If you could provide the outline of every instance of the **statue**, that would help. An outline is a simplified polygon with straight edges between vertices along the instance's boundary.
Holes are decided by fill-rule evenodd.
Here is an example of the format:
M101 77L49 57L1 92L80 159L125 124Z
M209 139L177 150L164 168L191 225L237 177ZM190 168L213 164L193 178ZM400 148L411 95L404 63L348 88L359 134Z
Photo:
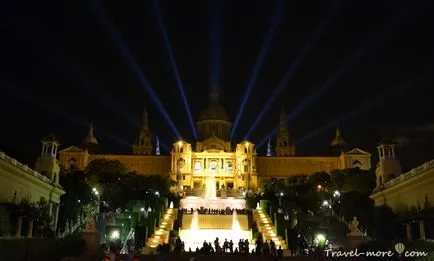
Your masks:
M357 235L363 234L358 227L359 225L359 220L358 222L357 217L353 217L353 219L349 225L350 234Z
M93 217L89 217L89 218L86 223L86 225L84 231L85 232L97 232L95 220L94 221Z

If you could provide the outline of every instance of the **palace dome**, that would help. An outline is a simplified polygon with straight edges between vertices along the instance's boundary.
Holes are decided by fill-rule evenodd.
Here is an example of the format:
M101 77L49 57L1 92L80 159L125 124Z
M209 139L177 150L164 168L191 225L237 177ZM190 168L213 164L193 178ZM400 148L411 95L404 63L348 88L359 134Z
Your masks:
M210 103L208 107L201 111L201 112L198 119L199 121L208 120L219 120L230 121L230 119L226 111L223 106L219 104L219 96L217 91L213 91L210 95Z
M98 144L98 143L97 139L93 136L89 137L90 136L86 136L83 141L82 143L85 144Z
M218 92L217 90L213 90L210 95L210 101L209 106L202 111L199 116L196 124L198 135L198 140L205 140L211 137L215 136L223 140L228 141L230 136L231 122L229 117L224 107L220 105Z

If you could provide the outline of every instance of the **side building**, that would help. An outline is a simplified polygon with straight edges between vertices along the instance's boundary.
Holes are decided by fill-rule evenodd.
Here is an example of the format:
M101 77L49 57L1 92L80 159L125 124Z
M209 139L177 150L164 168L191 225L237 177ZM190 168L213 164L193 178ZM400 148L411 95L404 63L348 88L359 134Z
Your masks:
M376 170L376 187L371 196L377 206L386 205L391 208L396 212L404 212L413 208L419 210L426 208L434 198L434 160L425 163L403 174L396 153L396 145L389 143L383 143L378 146L379 160Z
M389 206L394 212L401 213L407 213L411 215L404 219L400 220L401 226L405 228L405 233L408 241L434 239L434 209L432 205L434 196L434 160L425 163L403 174L396 154L395 145L389 142L385 142L378 146L379 160L376 170L376 187L371 196L376 206Z
M65 192L59 184L59 175L60 167L56 158L58 143L53 137L48 137L42 140L42 152L36 163L36 171L1 152L0 153L0 203L8 203L19 204L24 198L30 202L36 202L43 198L50 204L49 213L52 218L52 225L54 230L56 230L59 210L60 198ZM17 232L19 236L21 234Z
M342 169L356 167L367 170L371 168L371 154L357 148L349 149L341 134L340 129L337 127L336 136L331 143L331 148L336 153L332 156L298 156L286 123L286 116L283 110L280 116L280 123L273 155L270 140L268 145L267 156L257 156L255 144L249 141L244 141L235 143L230 139L231 121L224 107L220 104L218 92L214 91L210 94L209 105L200 113L196 124L198 139L194 142L179 140L173 143L170 156L159 155L159 151L158 140L153 138L149 123L148 114L145 109L142 119L142 126L132 147L132 155L121 155L99 154L95 150L98 146L98 142L94 135L92 126L81 147L71 146L60 151L60 163L67 169L85 169L91 160L100 159L118 160L127 166L129 171L145 175L168 175L174 180L178 181L179 186L185 189L204 189L206 177L213 176L216 180L217 189L223 188L244 189L257 188L263 181L273 178L284 178L292 175L307 174L323 171L328 172L335 169Z

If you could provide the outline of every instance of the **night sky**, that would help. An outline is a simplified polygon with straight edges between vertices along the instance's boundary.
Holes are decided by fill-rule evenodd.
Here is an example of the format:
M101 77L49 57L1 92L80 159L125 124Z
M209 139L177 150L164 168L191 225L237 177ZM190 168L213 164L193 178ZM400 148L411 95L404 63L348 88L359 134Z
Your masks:
M290 67L296 68L282 91L248 138L255 143L261 142L278 123L282 104L287 114L293 116L289 126L299 155L324 155L334 135L336 119L342 118L339 123L345 140L353 147L359 147L373 154L376 163L376 144L383 136L393 138L400 144L399 156L405 170L434 158L433 79L433 2L428 0L392 1L284 1L281 16L235 134L234 142L242 140ZM78 1L5 1L1 2L0 85L0 150L28 164L33 164L40 151L40 138L52 132L65 147L79 144L87 133L89 122L93 122L97 138L107 152L128 153L140 125L140 115L147 106L152 130L168 147L177 137L141 80L142 74L155 92L183 139L194 142L194 138L184 106L152 1ZM170 1L158 1L172 52L194 121L208 102L208 95L213 85L220 89L220 100L234 122L254 67L279 1L229 1L213 2L209 0ZM340 117L358 108L363 108L345 118ZM259 154L265 154L265 146L257 150ZM371 106L364 106L374 99L378 101ZM109 19L100 19L104 12ZM308 135L320 129L317 135Z

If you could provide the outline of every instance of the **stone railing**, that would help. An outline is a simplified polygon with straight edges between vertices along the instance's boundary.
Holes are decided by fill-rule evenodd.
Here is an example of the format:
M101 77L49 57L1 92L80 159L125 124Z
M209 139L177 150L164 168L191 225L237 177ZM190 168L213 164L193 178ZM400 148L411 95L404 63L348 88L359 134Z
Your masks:
M58 238L63 238L74 233L81 228L81 229L84 228L84 227L87 222L89 216L90 217L96 217L98 213L98 209L96 208L89 213L88 217L85 214L81 215L78 216L76 221L69 220L66 222L65 231L64 230L61 234L59 230Z
M2 160L9 164L13 165L27 174L31 175L47 183L51 184L52 182L49 178L32 169L27 166L8 156L3 152L0 151L0 160Z
M242 191L231 189L221 189L216 191L216 196L218 197L229 198L227 197L240 198L244 198L244 192ZM187 196L204 197L206 192L206 190L204 189L190 189L186 190L183 190L184 195Z
M429 161L417 167L412 169L406 173L401 174L400 176L389 181L383 186L386 188L390 187L393 185L401 182L412 177L420 174L423 172L434 168L434 160Z

